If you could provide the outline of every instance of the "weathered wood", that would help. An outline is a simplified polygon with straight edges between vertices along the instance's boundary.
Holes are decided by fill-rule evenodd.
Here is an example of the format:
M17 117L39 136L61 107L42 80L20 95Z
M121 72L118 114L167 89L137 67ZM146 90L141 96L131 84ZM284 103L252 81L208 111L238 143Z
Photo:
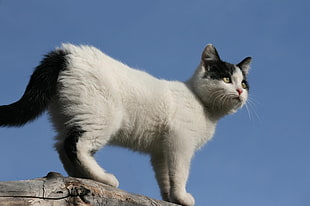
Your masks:
M87 206L163 206L176 206L176 204L150 198L146 196L131 193L109 186L102 183L87 179L68 177L64 177L58 173L51 172L46 177L29 180L16 181L0 182L0 205L3 206Z

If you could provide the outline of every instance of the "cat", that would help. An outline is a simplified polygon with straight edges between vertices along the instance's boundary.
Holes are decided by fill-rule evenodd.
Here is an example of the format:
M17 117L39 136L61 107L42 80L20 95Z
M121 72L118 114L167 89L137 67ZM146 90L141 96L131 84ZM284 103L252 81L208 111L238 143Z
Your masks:
M194 197L186 191L186 184L189 174L190 163L195 151L212 138L218 120L224 116L235 112L247 102L249 88L247 77L251 61L251 56L246 58L236 65L222 61L215 47L209 43L205 48L202 54L200 63L192 77L187 82L161 80L154 77L145 72L134 69L118 61L113 59L94 47L85 45L79 46L64 43L60 48L57 48L46 55L34 71L23 95L17 102L7 105L0 106L0 126L21 126L35 119L47 109L57 133L55 146L64 167L70 176L93 179L118 188L119 182L113 174L106 173L104 169L99 166L93 156L100 149L106 145L113 145L125 147L144 153L150 154L151 161L163 200L172 202L187 206L195 205Z

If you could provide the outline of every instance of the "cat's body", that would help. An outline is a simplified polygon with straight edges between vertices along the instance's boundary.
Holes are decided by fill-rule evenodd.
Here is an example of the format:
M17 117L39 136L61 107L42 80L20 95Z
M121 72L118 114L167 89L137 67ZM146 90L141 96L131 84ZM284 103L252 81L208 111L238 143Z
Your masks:
M90 178L117 187L118 183L117 179L111 174L106 173L93 158L93 154L107 144L127 147L133 150L150 154L151 160L163 199L185 205L194 205L194 198L185 190L191 159L195 151L213 137L217 121L223 116L234 112L246 102L248 93L248 86L246 82L246 76L251 58L247 58L237 65L229 64L221 61L213 45L208 45L203 53L201 63L192 78L186 82L160 80L144 72L133 69L109 57L93 47L66 44L61 48L57 49L46 56L33 74L23 97L16 103L0 107L0 126L20 126L33 119L48 108L53 123L58 133L56 147L65 168L69 175L79 177Z

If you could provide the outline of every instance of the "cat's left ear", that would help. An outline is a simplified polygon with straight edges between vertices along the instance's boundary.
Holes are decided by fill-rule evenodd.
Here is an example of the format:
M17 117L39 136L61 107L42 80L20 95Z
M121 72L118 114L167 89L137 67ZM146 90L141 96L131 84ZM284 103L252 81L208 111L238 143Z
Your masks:
M245 75L247 75L250 68L250 64L252 60L252 59L251 57L247 57L238 64L237 65L242 71Z

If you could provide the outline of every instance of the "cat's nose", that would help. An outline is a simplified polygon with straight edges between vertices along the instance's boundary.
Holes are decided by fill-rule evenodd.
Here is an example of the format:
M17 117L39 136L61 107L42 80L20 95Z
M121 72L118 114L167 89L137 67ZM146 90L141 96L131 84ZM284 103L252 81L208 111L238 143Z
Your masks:
M238 92L239 96L243 93L243 89L237 89L236 91Z

